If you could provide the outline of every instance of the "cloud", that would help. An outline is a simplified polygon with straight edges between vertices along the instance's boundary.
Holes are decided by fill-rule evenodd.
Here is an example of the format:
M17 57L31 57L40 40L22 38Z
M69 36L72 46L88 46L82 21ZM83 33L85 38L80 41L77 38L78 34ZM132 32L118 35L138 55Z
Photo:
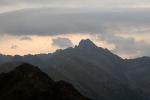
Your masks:
M0 34L4 34L6 33L12 35L55 35L71 33L102 33L128 33L145 33L150 31L150 19L149 21L150 14L150 10L148 9L132 9L114 10L98 11L94 9L90 10L82 9L50 9L46 8L44 9L40 8L42 9L33 9L23 10L12 12L1 14L0 15Z
M129 0L0 0L0 5L4 6L5 4L5 6L14 5L20 4L33 5L38 5L36 6L43 5L55 6L66 7L137 7L145 5L145 6L148 5L148 6L150 5L150 1L148 0L131 0L133 1Z
M52 45L57 46L61 48L72 47L73 45L72 41L70 39L66 38L63 38L59 37L52 40L53 41Z
M28 40L26 41L32 41L32 39L33 38L29 37L26 36L19 39L22 41Z
M12 49L17 49L19 47L17 45L13 45L9 48Z
M111 44L114 44L115 45L115 49L112 50L112 52L113 52L120 55L127 55L132 58L141 56L145 55L146 56L150 56L150 51L149 53L150 48L150 44L143 41L137 41L133 38L124 38L120 36L111 34L106 34L104 35L99 35L99 39L105 41L106 41Z

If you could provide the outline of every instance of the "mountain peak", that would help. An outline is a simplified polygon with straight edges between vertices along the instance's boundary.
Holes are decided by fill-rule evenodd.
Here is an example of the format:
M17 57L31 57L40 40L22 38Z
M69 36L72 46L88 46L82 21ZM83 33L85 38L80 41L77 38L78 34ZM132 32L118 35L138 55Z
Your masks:
M89 48L97 48L97 46L89 39L82 39L79 44L78 47Z
M39 68L27 63L22 63L20 66L16 67L14 71L22 73L29 73L30 72L35 73L40 72L40 69Z
M10 76L14 75L14 77L22 80L26 79L35 80L46 80L47 82L47 80L51 82L52 83L54 83L54 81L43 72L36 66L34 66L30 64L27 63L23 63L17 67L12 71L9 73L13 74Z

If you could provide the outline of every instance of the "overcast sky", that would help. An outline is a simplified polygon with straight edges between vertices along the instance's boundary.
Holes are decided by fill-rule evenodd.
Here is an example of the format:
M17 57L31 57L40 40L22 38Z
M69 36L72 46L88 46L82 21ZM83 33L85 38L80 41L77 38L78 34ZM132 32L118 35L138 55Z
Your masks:
M52 52L60 48L64 48L78 44L79 41L84 38L89 38L93 41L99 46L110 49L113 52L125 58L131 58L145 56L150 56L150 21L150 0L88 0L0 0L0 53L13 55L18 54L22 55L26 54L45 53Z
M29 8L46 7L52 7L56 8L58 7L63 8L61 7L68 8L149 8L150 6L150 1L148 0L0 0L0 11L2 12L16 10L25 8Z

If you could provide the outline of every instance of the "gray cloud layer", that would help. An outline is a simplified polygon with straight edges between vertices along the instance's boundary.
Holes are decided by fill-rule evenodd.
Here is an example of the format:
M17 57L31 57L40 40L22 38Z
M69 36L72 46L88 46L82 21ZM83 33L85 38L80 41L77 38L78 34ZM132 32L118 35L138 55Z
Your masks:
M102 34L104 35L99 35L99 39L105 41L109 42L107 43L115 44L116 48L112 51L116 53L130 55L130 57L136 57L144 55L146 56L150 56L150 51L149 53L150 48L150 44L147 43L143 41L137 41L133 38L125 38L111 34Z
M23 10L14 12L6 13L0 15L0 34L9 33L7 34L18 35L28 35L26 34L33 35L52 35L70 33L121 33L119 32L126 33L142 33L149 32L150 28L150 19L149 21L150 15L150 10L148 9L128 9L118 10L102 11L90 10L86 11L84 8L84 10L76 9L30 9L28 10Z
M0 5L4 6L8 6L20 4L35 5L48 5L53 6L68 7L139 7L144 5L147 6L147 5L149 6L150 5L150 1L148 0L0 0Z

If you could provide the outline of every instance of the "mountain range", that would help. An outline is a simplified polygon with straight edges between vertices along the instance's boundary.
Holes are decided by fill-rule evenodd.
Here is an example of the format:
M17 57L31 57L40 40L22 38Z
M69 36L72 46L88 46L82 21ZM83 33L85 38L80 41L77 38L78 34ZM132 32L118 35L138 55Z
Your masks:
M102 47L97 47L91 40L87 39L85 40L81 40L78 46L72 47L62 50L57 50L56 52L47 54L27 55L23 56L15 55L17 56L12 56L0 55L0 73L5 73L9 72L24 62L32 64L36 66L39 66L40 69L46 73L56 81L63 80L64 80L72 84L78 90L84 95L92 99L93 100L150 100L150 76L149 72L150 70L150 57L144 57L133 59L123 59L120 57L114 54L107 49L101 48Z

